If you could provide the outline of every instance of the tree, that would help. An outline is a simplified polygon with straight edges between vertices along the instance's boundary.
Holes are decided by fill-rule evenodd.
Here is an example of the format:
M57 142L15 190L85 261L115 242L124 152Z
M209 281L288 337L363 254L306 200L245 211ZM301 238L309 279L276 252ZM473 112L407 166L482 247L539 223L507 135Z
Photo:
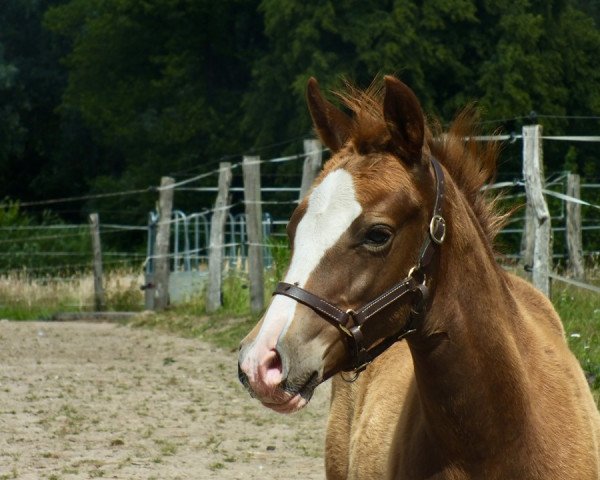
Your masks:
M42 16L45 10L60 0L6 0L0 3L0 93L2 116L0 120L0 192L11 197L30 200L83 193L88 187L86 180L96 172L89 164L98 150L76 112L65 109L59 111L61 95L65 85L66 73L59 60L66 50L62 44L42 26Z
M555 117L598 114L600 110L600 74L595 64L600 45L600 35L594 20L598 1L528 0L517 2L481 0L384 0L335 2L331 0L225 0L217 3L205 0L7 0L0 4L0 94L2 114L0 121L0 191L17 198L34 199L157 185L161 175L170 174L182 178L191 173L213 169L221 158L257 150L263 155L278 154L284 148L297 152L311 128L304 97L307 78L314 74L326 90L341 87L343 76L364 87L378 74L396 73L416 91L426 111L447 121L465 104L478 100L488 120L508 119L488 125L517 131L532 110L536 110L548 131L559 132L590 125ZM102 204L125 215L143 215L152 205L150 197ZM589 170L593 154L581 147L569 154L569 161ZM549 169L561 167L566 151L548 156ZM277 151L262 148L276 143ZM79 211L89 208L90 204L74 208ZM24 182L12 181L17 174Z
M20 120L19 111L20 107L19 102L14 102L17 95L16 79L18 74L17 68L12 64L7 62L4 56L4 47L0 42L0 161L6 176L9 159L12 155L18 154L22 147L22 143L25 132ZM6 180L0 180L0 184L6 184Z
M254 50L261 39L261 24L254 2L237 0L222 2L187 0L154 0L143 2L132 0L72 0L47 11L45 24L54 32L67 38L72 43L72 50L66 58L69 75L63 106L77 110L105 147L118 151L121 162L114 163L106 174L117 177L134 171L137 186L156 185L161 175L197 167L216 165L220 156L241 151L249 142L247 138L241 138L238 127L240 98L247 87Z
M600 34L593 21L566 1L526 1L426 0L418 2L406 0L364 2L354 1L342 2L307 0L263 0L260 7L265 17L265 31L269 41L267 50L253 69L254 81L245 98L246 115L244 125L251 137L262 143L306 132L309 124L303 98L307 78L314 74L326 89L340 85L339 76L344 75L364 87L376 73L396 73L416 91L426 110L448 122L459 108L473 101L478 101L487 119L510 119L491 126L512 129L520 127L519 119L532 112L555 116L599 113L600 78L595 64L600 46ZM546 126L557 131L568 126L565 120L544 118ZM263 116L270 103L269 116L266 121L257 122Z

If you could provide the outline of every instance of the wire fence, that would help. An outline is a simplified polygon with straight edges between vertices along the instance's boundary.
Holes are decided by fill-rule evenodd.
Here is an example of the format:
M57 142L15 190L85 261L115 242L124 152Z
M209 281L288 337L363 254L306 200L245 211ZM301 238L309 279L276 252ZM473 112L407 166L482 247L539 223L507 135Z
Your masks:
M26 270L32 273L57 274L90 268L89 229L88 224L65 224L61 225L46 225L0 226L0 245L4 251L0 254L0 274ZM586 182L581 184L582 198L575 198L565 193L565 171L548 175L544 192L549 197L555 240L555 259L563 259L566 253L561 236L565 229L565 207L568 202L576 202L583 210L584 254L590 256L599 255L600 235L600 215L594 212L600 211L600 183ZM168 255L173 271L199 269L206 263L210 245L210 219L216 208L206 208L190 214L178 213L169 220L172 227L172 251ZM263 232L267 241L259 246L264 247L267 266L272 259L271 249L283 247L288 215L298 203L300 187L292 185L274 185L272 181L281 181L281 176L269 172L261 189L263 196L259 202L268 213L263 220ZM125 224L109 223L100 225L102 237L135 234L143 239L134 251L105 251L103 255L106 266L126 266L145 269L156 257L147 246L153 242L152 223L157 221L156 217L143 224ZM23 206L44 206L121 196L125 197L150 192L158 193L166 188L179 192L200 193L216 193L217 187L197 184L212 178L215 185L222 168L215 169L177 181L166 187L152 187L19 203ZM243 199L243 187L233 186L230 190L234 201L225 207L229 213L225 235L227 240L223 246L227 260L232 263L245 256L250 245L247 238L243 209L248 202ZM499 234L500 243L509 245L512 251L504 253L509 258L520 259L519 246L524 229L525 217L517 213ZM524 180L519 178L488 185L485 190L505 190L504 201L508 204L524 203ZM259 165L279 165L291 162L302 162L312 151L268 159L254 160ZM600 142L600 136L544 136L545 141ZM520 141L522 135L476 136L476 141ZM59 249L60 243L70 240L78 240L76 249ZM242 161L231 165L232 172L241 172ZM272 207L277 207L277 216L267 211ZM57 241L59 246L47 247L52 241ZM30 262L19 265L19 259L26 259ZM12 259L11 263L3 263L3 259Z

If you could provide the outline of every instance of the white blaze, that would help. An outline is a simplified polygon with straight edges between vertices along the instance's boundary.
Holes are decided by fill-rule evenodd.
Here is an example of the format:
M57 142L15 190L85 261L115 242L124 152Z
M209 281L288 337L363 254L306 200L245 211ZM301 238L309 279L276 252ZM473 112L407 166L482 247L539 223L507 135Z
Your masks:
M326 251L337 243L342 235L360 214L362 209L356 198L352 177L346 170L338 169L327 175L320 185L314 189L309 198L307 211L298 225L296 230L294 255L285 279L287 283L298 283L300 287L304 287L312 271L318 266Z
M318 266L326 251L337 243L340 238L362 211L362 207L356 198L352 177L346 170L338 169L328 174L324 179L310 194L307 211L297 226L294 242L294 252L289 269L284 281L288 283L297 283L300 287L304 287L314 269ZM289 297L276 295L266 313L261 330L255 341L255 345L261 344L268 349L274 348L279 338L284 336L294 316L297 302Z

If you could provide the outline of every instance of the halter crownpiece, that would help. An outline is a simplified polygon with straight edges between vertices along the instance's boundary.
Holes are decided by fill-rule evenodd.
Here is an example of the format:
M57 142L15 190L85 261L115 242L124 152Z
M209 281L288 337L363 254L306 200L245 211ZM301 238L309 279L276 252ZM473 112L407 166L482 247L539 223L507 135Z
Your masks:
M432 156L431 160L436 180L436 197L433 212L417 264L410 269L407 277L358 310L343 310L293 283L279 282L273 294L287 296L310 308L335 327L345 336L350 356L349 366L340 370L357 374L364 370L373 360L393 344L416 331L416 324L422 320L425 314L429 297L429 289L426 284L427 278L426 274L438 246L442 244L446 235L446 223L442 215L442 209L445 192L444 173L438 161ZM367 321L382 310L395 303L405 296L410 294L414 296L409 317L403 328L370 348L364 344L363 328ZM338 371L332 371L327 374L325 380Z

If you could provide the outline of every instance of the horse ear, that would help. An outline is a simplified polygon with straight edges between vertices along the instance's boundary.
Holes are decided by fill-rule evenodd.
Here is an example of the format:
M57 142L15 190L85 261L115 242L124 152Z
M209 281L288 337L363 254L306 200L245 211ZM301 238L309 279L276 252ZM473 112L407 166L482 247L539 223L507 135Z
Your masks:
M385 76L384 117L391 136L393 147L404 161L411 162L420 161L424 140L424 116L419 102L413 91L399 80L392 76Z
M342 147L349 135L351 125L351 121L350 117L337 108L323 97L320 91L317 80L313 77L308 80L307 95L307 101L310 113L315 127L320 138L325 145L334 153Z

